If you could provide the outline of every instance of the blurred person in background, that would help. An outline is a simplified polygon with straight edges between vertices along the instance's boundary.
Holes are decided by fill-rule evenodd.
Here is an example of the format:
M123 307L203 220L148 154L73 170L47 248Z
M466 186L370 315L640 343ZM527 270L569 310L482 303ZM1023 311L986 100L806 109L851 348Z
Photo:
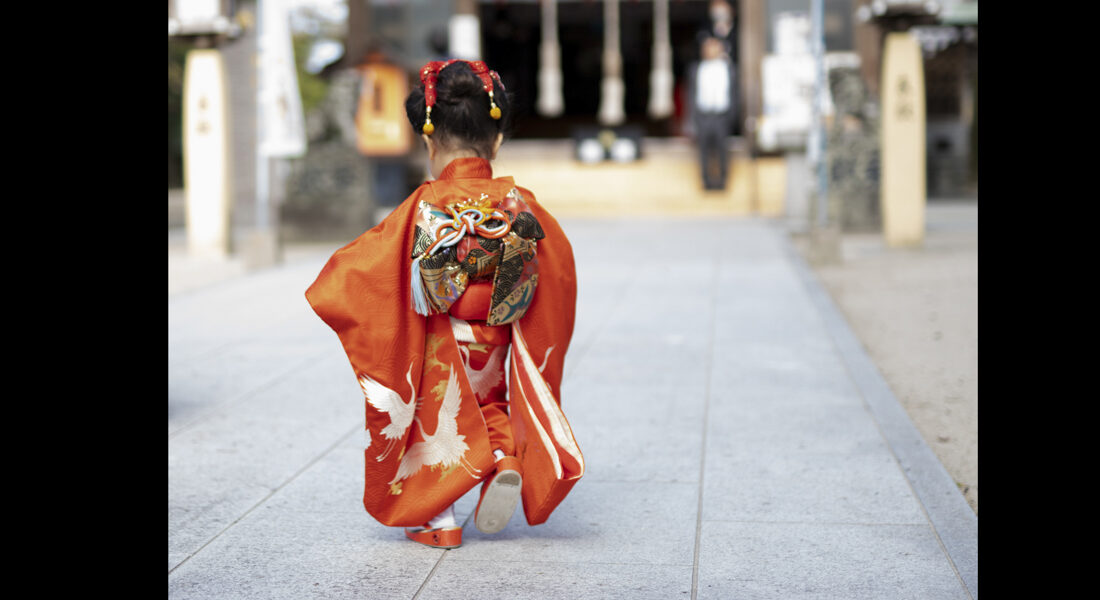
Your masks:
M426 146L432 180L423 183L383 221L334 254L305 294L316 313L338 334L366 398L365 509L383 525L404 528L408 539L436 548L453 548L462 545L462 527L456 522L454 503L479 483L483 484L473 522L482 533L496 533L506 526L521 498L529 525L542 524L583 473L583 458L559 405L563 362L573 331L576 300L576 277L571 245L556 220L535 199L534 194L506 177L493 178L491 160L495 159L511 123L512 105L498 75L481 61L449 60L428 62L404 104L409 122Z
M693 122L699 153L700 165L704 190L725 190L727 183L730 161L728 139L735 112L735 77L734 66L725 51L722 40L714 37L706 37L701 45L701 60L695 69L690 87L693 99Z

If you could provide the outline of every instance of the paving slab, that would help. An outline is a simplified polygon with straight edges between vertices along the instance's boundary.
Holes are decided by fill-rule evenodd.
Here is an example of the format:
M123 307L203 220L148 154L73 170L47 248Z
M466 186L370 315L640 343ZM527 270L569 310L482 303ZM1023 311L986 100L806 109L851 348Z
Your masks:
M969 597L955 576L932 530L925 525L870 526L842 523L791 523L736 521L704 521L702 530L697 598L721 600L735 598L739 600L849 600L853 598L888 598L892 600L962 600Z

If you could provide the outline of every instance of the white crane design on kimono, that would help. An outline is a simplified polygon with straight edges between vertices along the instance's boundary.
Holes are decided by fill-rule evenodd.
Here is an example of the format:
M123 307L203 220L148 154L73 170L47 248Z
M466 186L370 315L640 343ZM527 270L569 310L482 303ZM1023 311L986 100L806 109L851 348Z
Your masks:
M376 457L377 461L382 462L393 449L397 441L400 440L413 421L416 405L416 393L411 380L412 363L405 377L411 391L409 401L405 402L397 392L386 387L367 375L360 375L359 382L369 404L376 409L389 415L392 422L381 430L381 434L388 442L385 450Z
M439 465L444 469L460 464L472 478L479 479L480 470L471 465L465 458L465 453L469 448L465 441L465 436L458 434L457 419L460 406L461 392L457 379L456 370L452 364L444 397L439 410L436 431L430 435L425 432L418 416L413 419L420 426L424 441L412 444L402 458L397 472L390 485L416 474L422 467Z
M482 369L476 369L468 365L466 370L472 389L488 389L498 384L504 378L503 367L503 359L501 355L505 353L507 346L502 345L494 348ZM469 365L470 359L470 350L459 344L459 352L463 359L465 364Z

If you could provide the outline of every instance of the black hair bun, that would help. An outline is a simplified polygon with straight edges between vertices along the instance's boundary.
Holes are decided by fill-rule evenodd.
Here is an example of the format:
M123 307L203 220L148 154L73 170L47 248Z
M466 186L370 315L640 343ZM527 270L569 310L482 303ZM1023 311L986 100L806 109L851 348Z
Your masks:
M481 79L472 72L468 67L464 70L452 69L456 64L466 67L465 63L456 63L442 71L437 79L437 102L441 100L452 103L483 95L487 98L487 93L484 89ZM445 75L443 73L449 70Z
M507 133L511 126L511 102L501 83L493 76L493 102L499 109L501 118L497 119L492 116L490 99L481 79L465 61L456 61L440 70L435 79L436 100L431 113L431 121L435 131L431 134L434 141L448 147L459 147L474 150L479 157L491 158L492 150L498 135ZM415 134L419 136L426 121L426 110L423 83L414 88L406 100L406 112Z

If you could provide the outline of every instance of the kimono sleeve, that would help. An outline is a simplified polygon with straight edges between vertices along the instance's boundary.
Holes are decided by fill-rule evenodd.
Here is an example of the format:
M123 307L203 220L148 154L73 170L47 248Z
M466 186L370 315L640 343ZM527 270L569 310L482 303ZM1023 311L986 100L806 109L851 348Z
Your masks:
M367 374L391 388L403 380L410 361L422 355L425 329L424 319L412 310L409 289L409 267L418 194L414 193L382 222L333 254L304 295L315 312L337 335L357 375Z
M535 200L533 193L520 187L520 192L544 231L545 237L538 242L539 277L538 289L527 313L521 320L528 347L535 361L541 365L541 374L560 403L560 385L563 374L564 358L569 346L574 329L577 293L576 272L572 247L562 228L555 218Z

